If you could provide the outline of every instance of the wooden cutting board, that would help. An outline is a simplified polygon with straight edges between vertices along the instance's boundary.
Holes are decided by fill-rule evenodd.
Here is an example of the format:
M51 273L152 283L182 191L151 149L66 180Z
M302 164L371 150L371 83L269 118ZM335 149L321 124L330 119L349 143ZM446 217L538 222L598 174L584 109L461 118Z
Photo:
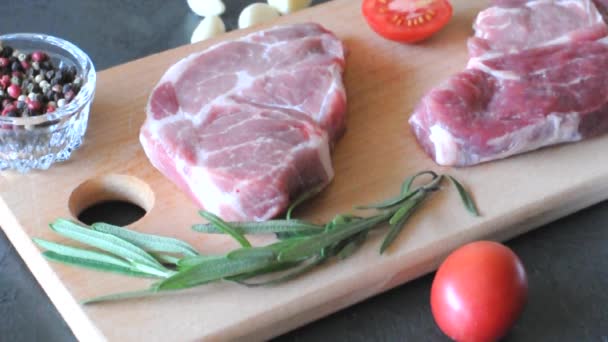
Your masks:
M576 144L551 148L502 161L464 169L439 168L421 152L408 128L406 120L420 97L433 86L464 67L467 59L466 43L475 14L486 5L484 1L454 0L454 18L442 32L423 44L403 45L383 40L369 30L359 13L360 1L336 0L281 19L277 23L316 21L334 31L346 44L350 52L345 79L349 99L348 132L336 147L333 158L337 176L328 189L298 212L298 216L317 221L326 220L340 212L348 212L353 205L373 202L396 194L403 178L419 170L430 169L453 174L472 190L484 216L475 219L464 212L455 190L450 187L438 193L413 218L388 255L378 256L380 236L376 235L350 259L329 264L298 280L278 287L249 289L228 283L220 283L158 298L84 307L78 304L79 300L113 292L147 287L148 281L73 268L45 261L30 238L35 237L66 242L48 229L46 224L59 217L70 217L88 205L107 199L123 199L135 202L149 211L145 217L131 226L140 231L174 236L187 241L203 251L226 250L235 246L227 238L194 233L188 228L199 220L195 206L149 164L138 142L138 131L144 119L144 108L149 92L167 68L181 58L219 41L235 38L250 31L233 32L213 41L182 47L100 72L85 145L69 161L55 166L51 170L24 175L8 172L0 173L0 225L78 338L82 340L145 341L242 339L247 341L269 338L321 317L431 271L450 250L474 238L504 240L608 198L608 164L598 159L608 148L608 136Z

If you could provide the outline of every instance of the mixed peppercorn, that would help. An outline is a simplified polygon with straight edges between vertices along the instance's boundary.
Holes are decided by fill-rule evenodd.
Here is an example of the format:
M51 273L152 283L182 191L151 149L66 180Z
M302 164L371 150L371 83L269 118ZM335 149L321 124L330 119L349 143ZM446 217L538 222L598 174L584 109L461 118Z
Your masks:
M0 115L10 117L26 117L40 115L52 112L67 105L76 96L82 85L82 80L74 66L66 67L56 67L47 54L42 51L35 51L31 53L22 52L9 46L4 46L0 41Z

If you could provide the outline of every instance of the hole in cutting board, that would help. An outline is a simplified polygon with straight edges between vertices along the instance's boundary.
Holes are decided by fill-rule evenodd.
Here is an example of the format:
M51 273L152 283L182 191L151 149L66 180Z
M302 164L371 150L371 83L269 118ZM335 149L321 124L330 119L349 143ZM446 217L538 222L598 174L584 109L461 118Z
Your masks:
M146 210L135 204L125 201L112 200L94 204L85 209L77 216L78 220L88 225L90 225L96 222L103 222L119 226L125 226L137 221L146 215Z
M71 194L68 205L72 215L85 224L89 224L100 221L112 224L124 226L137 221L143 217L154 205L154 194L149 185L136 177L116 174L112 174L88 180L79 185Z

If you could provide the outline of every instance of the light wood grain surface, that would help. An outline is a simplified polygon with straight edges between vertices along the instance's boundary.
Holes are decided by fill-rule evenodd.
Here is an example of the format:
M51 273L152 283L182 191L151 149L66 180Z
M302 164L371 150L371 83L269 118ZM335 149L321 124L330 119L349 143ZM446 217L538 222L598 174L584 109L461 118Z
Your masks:
M486 5L484 1L454 1L455 13L452 21L442 32L423 44L409 46L385 41L370 31L359 14L360 1L337 0L281 19L276 23L314 21L323 24L343 39L350 51L345 79L349 99L348 132L334 150L335 180L321 195L298 211L297 215L316 221L326 220L339 212L348 212L353 205L373 202L395 194L404 177L420 170L429 169L453 174L472 190L484 216L474 219L462 208L455 190L447 187L432 198L413 218L388 255L378 256L380 235L374 235L360 251L345 261L331 263L296 281L276 287L250 289L227 283L220 283L158 298L84 307L78 304L79 300L113 292L146 287L147 281L67 267L45 261L30 238L37 237L65 243L49 230L47 224L58 217L69 217L92 202L105 198L120 198L132 200L149 210L146 216L131 226L139 231L173 236L187 241L202 251L225 251L235 246L228 238L193 233L188 227L199 222L194 205L170 182L150 166L138 142L138 131L145 117L144 108L148 94L167 67L189 54L221 40L234 38L251 31L232 32L213 41L183 47L135 61L100 73L86 142L70 161L54 166L50 170L23 175L7 172L0 174L0 225L79 339L86 340L136 341L262 339L277 335L431 271L447 252L467 241L486 238L504 240L608 198L608 165L597 158L608 148L608 136L572 145L555 147L505 160L464 169L438 168L419 148L407 125L407 119L416 103L425 92L465 65L467 58L465 40L470 35L473 16Z

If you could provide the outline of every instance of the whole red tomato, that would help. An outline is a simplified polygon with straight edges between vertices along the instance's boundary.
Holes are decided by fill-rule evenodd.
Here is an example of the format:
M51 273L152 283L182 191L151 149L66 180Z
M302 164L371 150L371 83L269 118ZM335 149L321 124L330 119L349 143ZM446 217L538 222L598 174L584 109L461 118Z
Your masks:
M450 254L437 271L431 288L431 309L436 322L442 331L454 340L464 342L477 342L494 341L504 336L513 325L523 310L527 297L528 288L526 272L519 258L507 247L499 243L488 241L480 241L464 245Z

